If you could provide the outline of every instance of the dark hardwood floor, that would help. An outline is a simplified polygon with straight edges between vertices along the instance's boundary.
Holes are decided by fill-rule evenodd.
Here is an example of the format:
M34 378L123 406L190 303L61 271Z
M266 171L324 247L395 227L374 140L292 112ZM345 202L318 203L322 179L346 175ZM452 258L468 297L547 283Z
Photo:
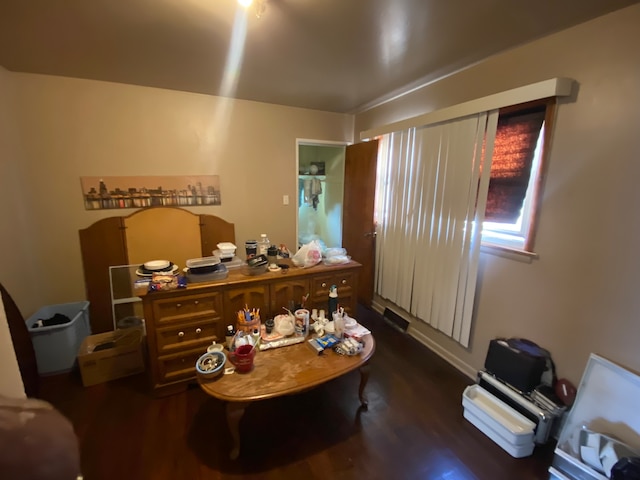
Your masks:
M374 333L378 345L371 362L371 374L367 389L369 407L367 411L359 409L358 391L359 373L354 372L303 394L255 403L249 407L241 423L242 447L239 460L232 461L228 458L231 442L226 423L223 403L206 395L196 386L181 394L157 399L149 395L144 374L86 388L82 386L77 372L68 375L43 378L40 394L72 420L79 438L84 478L88 480L115 479L172 479L440 479L444 480L507 479L531 480L548 478L547 470L553 454L553 444L535 448L533 457L514 459L463 418L461 400L463 390L471 381L414 339L390 326L375 312L360 307L357 319Z

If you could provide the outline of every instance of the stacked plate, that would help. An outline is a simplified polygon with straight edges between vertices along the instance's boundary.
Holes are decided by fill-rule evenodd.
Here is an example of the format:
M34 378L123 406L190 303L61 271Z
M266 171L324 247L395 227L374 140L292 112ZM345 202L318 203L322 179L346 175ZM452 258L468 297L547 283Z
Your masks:
M187 260L186 265L189 270L190 274L203 274L215 272L221 260L215 256L211 256L209 257L205 257Z
M225 265L221 264L220 259L214 255L210 257L206 257L186 260L187 268L184 269L188 279L192 282L197 282L217 280L222 279L227 277L228 271Z
M146 262L142 265L136 270L136 275L144 277L151 277L155 273L171 274L175 274L179 270L178 266L167 260L154 260Z

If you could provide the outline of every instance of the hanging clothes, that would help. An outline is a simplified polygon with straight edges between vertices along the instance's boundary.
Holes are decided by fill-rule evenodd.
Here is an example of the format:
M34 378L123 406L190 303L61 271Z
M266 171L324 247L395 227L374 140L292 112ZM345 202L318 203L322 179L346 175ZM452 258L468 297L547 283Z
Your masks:
M322 192L322 187L321 182L318 178L313 178L311 182L311 194L312 204L313 208L317 210L317 206L319 202L319 196Z
M316 210L319 202L319 196L322 192L322 187L321 180L314 178L309 179L305 179L303 183L304 199L304 203L311 205Z

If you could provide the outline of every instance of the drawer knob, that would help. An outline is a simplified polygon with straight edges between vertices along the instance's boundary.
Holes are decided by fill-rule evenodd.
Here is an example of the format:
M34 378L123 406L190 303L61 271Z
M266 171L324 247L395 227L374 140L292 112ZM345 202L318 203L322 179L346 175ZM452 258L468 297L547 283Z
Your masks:
M184 333L185 332L181 331L179 332L178 333L178 337L180 338L184 337Z
M327 286L326 282L324 282L321 284L322 288L326 288Z
M345 279L343 279L341 283L343 284L343 285L347 283L347 280Z
M182 304L181 306L181 303L177 303L176 306L176 308L181 308Z
M195 305L198 305L199 303L198 299L197 301L196 299L194 302Z
M202 329L201 328L197 328L195 331L196 334L200 334L202 331Z

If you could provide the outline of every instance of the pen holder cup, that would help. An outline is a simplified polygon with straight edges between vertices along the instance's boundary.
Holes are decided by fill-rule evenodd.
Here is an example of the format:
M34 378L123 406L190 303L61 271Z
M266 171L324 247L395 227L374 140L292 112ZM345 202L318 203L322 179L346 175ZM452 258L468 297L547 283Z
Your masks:
M242 321L238 321L236 325L236 331L243 331L249 334L253 332L255 328L256 329L260 329L260 317L256 316L253 320L248 321L246 320Z

